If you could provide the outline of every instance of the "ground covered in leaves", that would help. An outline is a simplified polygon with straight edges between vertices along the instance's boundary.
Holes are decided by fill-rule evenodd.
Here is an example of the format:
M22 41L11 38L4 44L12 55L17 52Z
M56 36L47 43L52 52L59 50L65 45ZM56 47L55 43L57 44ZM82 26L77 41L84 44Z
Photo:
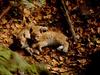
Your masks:
M69 12L70 18L73 23L74 29L76 34L77 42L73 41L70 30L69 31L68 25L63 12L61 8L60 1L61 0L52 0L49 2L48 0L46 6L42 7L36 7L34 10L33 14L30 14L30 13L27 9L23 9L23 15L22 13L18 8L12 7L8 13L0 20L0 44L5 45L3 46L9 47L13 42L13 34L15 34L26 26L31 22L32 22L37 25L47 26L48 27L53 30L59 30L63 32L67 37L68 35L68 41L70 45L69 48L68 53L64 53L57 51L54 49L46 47L43 50L40 54L34 54L34 58L28 55L26 51L25 53L23 49L18 48L17 47L15 51L24 56L25 56L26 60L30 62L30 63L34 63L39 62L43 63L47 65L47 68L52 74L57 75L93 75L91 74L96 75L96 73L99 73L100 75L99 71L95 70L98 65L99 65L98 62L100 62L100 59L98 59L100 56L100 15L100 2L97 0L97 2L94 1L96 0L88 0L90 1L82 0L66 0L66 6ZM0 11L1 12L2 12L1 8ZM92 63L92 68L91 66ZM95 61L97 62L94 62Z

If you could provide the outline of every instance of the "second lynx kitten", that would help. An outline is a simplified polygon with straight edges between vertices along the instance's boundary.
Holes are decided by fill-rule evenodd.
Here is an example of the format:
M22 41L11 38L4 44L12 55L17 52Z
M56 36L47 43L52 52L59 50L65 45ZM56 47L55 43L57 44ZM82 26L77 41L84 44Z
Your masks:
M39 47L39 50L42 51L42 48L47 46L59 44L62 46L60 46L56 49L60 49L63 48L63 52L67 52L68 51L69 43L66 41L67 37L63 34L60 32L50 31L49 31L42 33L41 36L39 36L37 40L38 40L38 43L37 43L32 46L33 48L38 47Z

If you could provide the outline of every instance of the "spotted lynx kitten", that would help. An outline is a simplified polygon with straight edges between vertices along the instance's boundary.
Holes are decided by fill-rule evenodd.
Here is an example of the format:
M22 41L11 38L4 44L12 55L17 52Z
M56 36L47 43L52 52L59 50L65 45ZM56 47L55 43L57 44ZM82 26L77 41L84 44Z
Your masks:
M31 29L32 29L32 33L31 31L30 33L30 28L26 28L22 30L17 34L19 35L16 35L17 39L19 39L20 42L22 46L20 47L23 48L29 47L28 42L27 44L27 39L31 39L31 37L32 39L31 34L34 34L36 38L37 37L41 35L40 31L43 30L48 30L48 28L47 27L39 26L33 26Z
M37 40L38 40L38 43L34 44L33 44L32 48L40 47L39 48L39 50L42 51L42 48L48 46L59 44L60 44L62 45L57 48L58 49L62 49L63 47L63 52L67 52L68 51L69 43L66 41L67 37L63 34L60 32L50 31L49 31L42 33L41 36L39 36Z
M26 29L21 30L17 36L17 40L18 38L22 46L21 47L21 48L25 48L28 47L27 39L31 39L31 37L29 29L26 28Z

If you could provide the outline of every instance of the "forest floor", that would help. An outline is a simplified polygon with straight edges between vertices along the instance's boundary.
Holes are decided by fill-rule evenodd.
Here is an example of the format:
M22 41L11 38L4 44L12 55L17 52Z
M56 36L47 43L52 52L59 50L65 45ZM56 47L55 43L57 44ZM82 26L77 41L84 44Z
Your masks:
M94 3L90 3L90 4L84 0L67 0L66 3L67 8L69 12L70 18L73 23L74 28L76 35L77 41L76 43L73 39L63 12L58 4L57 0L51 0L51 2L46 4L46 6L41 8L42 7L38 8L38 7L34 10L33 14L29 14L31 13L26 9L24 9L25 13L22 15L21 10L19 13L19 9L15 8L17 7L12 7L7 15L3 16L3 17L0 21L0 44L5 45L3 46L9 47L13 42L12 35L18 31L18 30L22 29L29 24L28 23L28 22L32 22L31 21L38 25L42 26L46 26L53 30L59 30L63 33L68 37L68 41L70 45L69 44L69 49L67 53L60 52L55 50L56 49L48 48L49 47L44 48L42 52L39 54L34 54L34 58L26 53L23 49L17 48L14 50L17 52L22 55L23 55L24 58L31 63L35 63L39 62L46 64L47 68L52 74L57 75L78 75L76 74L83 75L95 75L98 73L100 74L96 67L98 67L100 68L99 64L100 62L100 27L100 2L98 3L99 5L91 5ZM26 24L24 23L23 22L23 15L24 15L25 17ZM2 12L2 9L0 7L0 12ZM6 8L6 7L7 6L3 7Z

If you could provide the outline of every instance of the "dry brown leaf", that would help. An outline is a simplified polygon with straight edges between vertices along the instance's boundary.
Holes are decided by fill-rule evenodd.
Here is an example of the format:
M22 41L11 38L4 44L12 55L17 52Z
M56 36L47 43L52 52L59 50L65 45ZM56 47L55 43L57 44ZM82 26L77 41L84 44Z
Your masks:
M51 61L51 60L50 56L46 55L47 56L44 56L47 61Z
M6 24L7 22L7 21L4 17L2 20L2 24Z
M62 68L61 69L60 67L59 72L66 72L66 69Z
M99 45L100 43L100 39L96 39L96 41Z
M59 57L60 61L63 61L65 59L61 56Z
M57 67L52 68L53 71L59 71L59 68Z
M83 65L85 65L87 61L86 59L78 59L80 60L76 60Z
M54 58L51 63L54 67L55 66L59 64Z
M76 48L80 48L81 47L81 43L78 43Z
M100 35L100 27L98 27L97 31Z

